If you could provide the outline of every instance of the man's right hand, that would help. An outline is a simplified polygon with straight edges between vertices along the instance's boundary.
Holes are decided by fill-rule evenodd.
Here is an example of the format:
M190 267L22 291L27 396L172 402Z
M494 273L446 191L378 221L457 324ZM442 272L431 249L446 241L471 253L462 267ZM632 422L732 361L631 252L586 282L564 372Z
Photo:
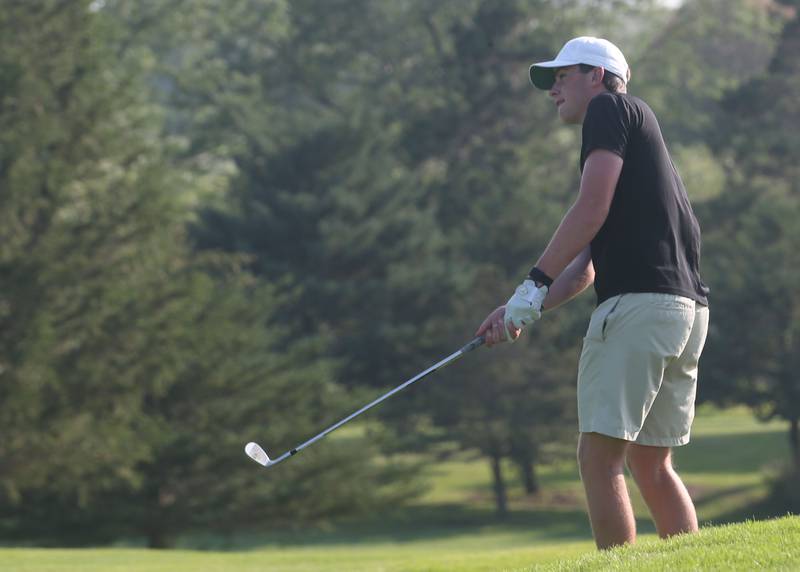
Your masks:
M499 343L506 342L513 342L518 338L522 330L517 328L512 325L506 328L505 323L505 304L492 311L479 327L475 334L477 336L483 336L485 341L486 345L490 347Z

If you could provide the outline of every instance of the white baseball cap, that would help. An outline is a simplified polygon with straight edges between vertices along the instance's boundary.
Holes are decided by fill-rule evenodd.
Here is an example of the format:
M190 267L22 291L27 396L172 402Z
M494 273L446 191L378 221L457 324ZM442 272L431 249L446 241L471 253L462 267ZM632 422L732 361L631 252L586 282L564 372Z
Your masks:
M580 64L585 64L603 68L620 77L624 82L628 80L629 67L621 50L608 40L587 36L573 38L564 45L554 60L536 63L530 66L529 74L532 84L539 89L550 90L555 81L555 69Z

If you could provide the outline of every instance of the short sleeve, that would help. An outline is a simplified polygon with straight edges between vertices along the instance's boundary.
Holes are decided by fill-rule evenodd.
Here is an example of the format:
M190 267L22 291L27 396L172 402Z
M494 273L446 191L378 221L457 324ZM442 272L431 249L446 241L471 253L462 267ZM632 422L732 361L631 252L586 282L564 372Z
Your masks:
M621 108L621 102L611 94L602 94L595 97L590 101L583 124L582 130L581 169L582 170L586 160L591 152L597 149L602 149L610 151L618 155L624 159L629 139L630 127L630 121Z

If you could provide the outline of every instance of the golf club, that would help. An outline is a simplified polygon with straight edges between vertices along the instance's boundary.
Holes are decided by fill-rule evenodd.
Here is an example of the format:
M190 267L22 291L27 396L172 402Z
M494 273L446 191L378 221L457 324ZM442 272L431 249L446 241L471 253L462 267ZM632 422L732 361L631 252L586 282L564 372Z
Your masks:
M273 460L268 455L261 446L254 442L248 443L245 447L245 451L249 457L264 467L270 467L297 453L308 446L317 441L369 409L408 386L425 377L429 374L451 363L460 357L483 344L485 340L481 337L477 337L457 351L400 385L381 396L352 414L326 429L317 435Z

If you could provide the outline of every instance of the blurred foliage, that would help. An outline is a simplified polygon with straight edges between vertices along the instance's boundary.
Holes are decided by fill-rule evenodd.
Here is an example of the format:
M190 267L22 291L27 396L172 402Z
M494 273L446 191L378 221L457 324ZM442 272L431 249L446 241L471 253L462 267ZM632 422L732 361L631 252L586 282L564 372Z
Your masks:
M324 354L330 339L318 334L291 339L292 322L278 316L287 300L271 284L260 282L242 268L247 260L238 254L195 253L188 247L180 188L186 179L183 164L170 162L170 147L161 140L163 114L144 87L154 62L147 49L132 44L123 50L119 23L89 9L89 3L51 1L13 5L0 16L2 94L0 148L1 223L0 272L0 433L0 525L7 535L36 534L83 542L129 534L146 535L151 546L164 546L176 532L198 526L228 526L233 522L300 522L364 510L404 497L410 489L391 482L408 471L391 463L377 464L359 439L333 444L324 455L310 455L283 471L281 480L267 480L242 453L243 444L254 437L288 449L299 435L315 432L329 407L352 407L352 400L332 379L338 365ZM334 487L318 487L318 474L324 473ZM277 413L265 427L265 412Z
M502 459L512 460L531 494L537 492L536 470L556 444L574 439L574 375L581 337L593 300L587 295L549 315L516 345L475 354L373 412L369 431L330 438L267 475L245 458L241 445L256 437L274 454L292 447L461 346L488 312L504 301L550 237L577 192L580 130L560 124L546 95L532 90L526 74L531 61L552 57L569 36L603 35L623 46L634 71L630 90L653 105L706 232L703 271L712 288L712 327L700 385L702 399L742 402L789 421L797 452L797 262L798 51L797 7L792 2L695 0L670 11L656 0L466 0L458 3L358 0L35 0L8 6L0 15L0 427L0 528L6 534L88 542L141 533L159 547L187 529L286 526L383 508L413 495L420 487L398 453L444 442L479 451L492 464L498 512L505 511Z
M766 70L726 95L720 103L726 119L714 140L716 153L729 173L726 192L705 206L710 223L707 236L709 268L719 284L714 293L714 328L710 331L708 359L709 384L702 395L721 402L741 402L752 406L765 420L776 417L788 420L795 475L800 468L800 357L800 288L800 169L796 158L800 155L800 133L793 126L800 124L800 19L796 11L786 13L787 22L782 31L777 48Z

